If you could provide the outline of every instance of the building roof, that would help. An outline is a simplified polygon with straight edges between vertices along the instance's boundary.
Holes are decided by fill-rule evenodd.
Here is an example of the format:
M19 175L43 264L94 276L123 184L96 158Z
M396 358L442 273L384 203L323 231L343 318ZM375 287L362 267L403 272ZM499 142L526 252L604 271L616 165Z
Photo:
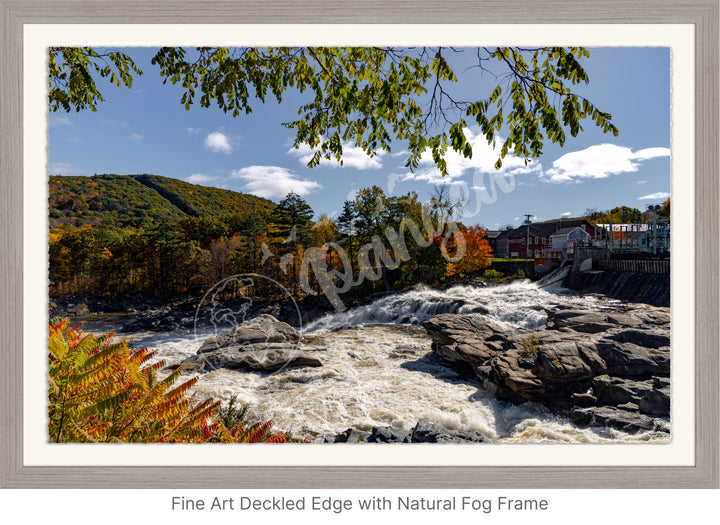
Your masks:
M549 236L554 234L561 229L573 229L585 225L592 226L586 219L572 219L570 220L555 220L531 223L529 234L531 236ZM508 230L501 233L497 238L522 238L528 235L528 225L522 225L512 230Z
M579 228L578 226L574 226L576 227L572 227L562 228L557 230L550 236L561 235L565 235L570 233L570 232Z

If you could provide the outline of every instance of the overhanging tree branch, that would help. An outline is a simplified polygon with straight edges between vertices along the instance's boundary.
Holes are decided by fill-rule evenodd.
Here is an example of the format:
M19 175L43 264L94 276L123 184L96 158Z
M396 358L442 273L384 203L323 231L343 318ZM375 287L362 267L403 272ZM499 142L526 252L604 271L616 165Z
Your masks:
M163 47L152 59L165 83L179 84L183 89L180 101L188 110L199 90L201 108L214 105L233 116L251 113L251 98L264 102L270 92L280 104L284 93L291 89L301 93L310 90L313 99L297 109L298 118L282 125L295 131L294 147L308 144L315 151L307 165L316 167L323 158L342 162L344 142L350 141L371 156L381 151L390 151L395 141L408 145L407 166L412 171L428 151L440 173L447 175L446 153L449 148L468 158L473 153L463 131L469 123L477 125L490 144L501 134L506 137L499 152L498 169L509 150L526 161L541 156L545 140L564 145L566 128L575 137L582 129L581 122L588 118L604 131L618 135L609 114L598 110L591 102L565 86L589 81L578 60L590 54L583 48L501 48L478 50L475 67L486 73L493 58L506 72L488 97L465 102L457 99L448 87L458 79L441 48L346 47L288 48L198 48L190 54L183 48ZM131 88L133 74L143 74L129 56L116 52L101 54L90 48L50 48L49 101L51 111L92 109L103 99L93 77L107 77L114 85Z

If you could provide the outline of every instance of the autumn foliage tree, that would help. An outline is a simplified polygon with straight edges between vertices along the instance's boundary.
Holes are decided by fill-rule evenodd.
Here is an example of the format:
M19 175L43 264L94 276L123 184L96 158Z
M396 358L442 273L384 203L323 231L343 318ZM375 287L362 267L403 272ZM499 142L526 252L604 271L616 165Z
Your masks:
M464 253L457 262L449 262L446 272L447 276L452 276L461 274L466 275L488 267L490 266L492 254L491 248L487 239L487 234L486 230L479 226L472 226L463 231L456 232L463 237L465 248Z
M286 442L285 434L271 432L272 420L250 426L239 421L227 429L222 420L214 418L221 405L220 401L210 399L195 402L188 394L197 381L197 376L177 385L182 369L178 368L161 379L158 372L165 366L165 361L153 361L154 353L145 348L137 350L130 349L126 340L115 341L112 334L95 335L71 326L68 319L50 320L48 345L49 385L48 392L49 442L142 442L165 443L192 442Z

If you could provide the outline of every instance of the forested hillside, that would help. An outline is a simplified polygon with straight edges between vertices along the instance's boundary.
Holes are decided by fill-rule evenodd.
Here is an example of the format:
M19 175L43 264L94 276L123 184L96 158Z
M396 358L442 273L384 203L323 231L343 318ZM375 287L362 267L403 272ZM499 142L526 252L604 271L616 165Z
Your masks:
M334 220L324 216L314 220L314 210L298 195L292 192L277 203L251 196L152 175L101 175L93 177L51 177L50 184L49 276L51 298L92 298L111 303L123 300L165 300L200 297L215 284L234 274L259 273L281 283L297 297L335 290L349 291L344 282L353 283L353 292L360 295L403 288L419 283L435 284L487 268L491 254L484 229L458 224L453 234L447 222L452 207L442 193L427 203L420 203L415 193L397 197L386 196L378 186L358 190L354 199L342 204L343 213ZM459 245L467 255L462 261L449 262Z
M191 184L180 180L154 175L143 174L139 175L96 175L91 177L73 176L51 176L49 183L49 215L51 228L68 223L76 226L105 224L117 227L148 227L163 221L174 220L186 217L221 216L249 212L256 209L270 210L275 206L271 201L251 195L222 189Z

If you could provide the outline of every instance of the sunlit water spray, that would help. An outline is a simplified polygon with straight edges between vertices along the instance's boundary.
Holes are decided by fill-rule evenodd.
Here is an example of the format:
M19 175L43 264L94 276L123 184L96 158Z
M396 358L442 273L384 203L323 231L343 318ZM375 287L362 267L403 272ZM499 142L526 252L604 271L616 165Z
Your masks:
M475 429L486 436L488 441L527 443L550 442L668 442L669 434L649 432L630 435L611 429L580 429L536 404L515 405L498 401L488 392L443 363L431 350L431 340L419 324L437 314L447 312L480 314L508 327L538 328L548 320L545 308L551 305L611 310L618 302L600 298L552 293L528 281L516 281L510 284L490 287L459 285L440 291L422 287L403 293L383 297L366 306L323 317L304 328L300 347L314 353L323 363L323 367L286 369L274 374L218 370L201 375L193 394L199 399L210 397L227 401L236 396L239 402L250 404L249 416L254 420L274 419L276 430L288 431L293 439L335 434L351 427L369 431L375 426L393 426L411 429L422 417L453 430ZM150 346L158 351L158 356L173 364L195 354L208 332L197 337L192 334L161 335L146 333L133 334L135 346Z

